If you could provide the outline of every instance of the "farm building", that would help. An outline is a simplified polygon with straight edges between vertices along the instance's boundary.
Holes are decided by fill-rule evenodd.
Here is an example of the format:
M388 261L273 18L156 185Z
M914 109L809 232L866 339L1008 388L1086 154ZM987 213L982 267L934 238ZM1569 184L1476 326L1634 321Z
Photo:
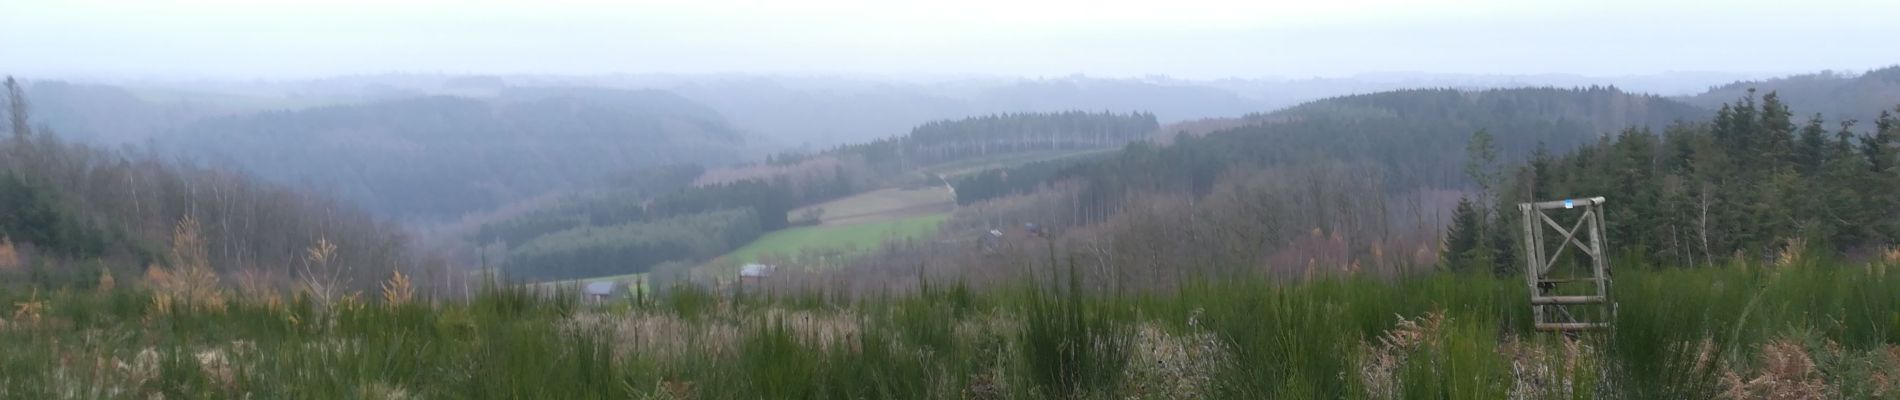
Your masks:
M614 282L608 281L603 282L594 282L588 283L582 288L583 294L588 301L599 303L611 298L617 294L618 285Z
M769 278L772 274L776 267L772 265L756 263L743 265L739 273L740 285L755 285Z

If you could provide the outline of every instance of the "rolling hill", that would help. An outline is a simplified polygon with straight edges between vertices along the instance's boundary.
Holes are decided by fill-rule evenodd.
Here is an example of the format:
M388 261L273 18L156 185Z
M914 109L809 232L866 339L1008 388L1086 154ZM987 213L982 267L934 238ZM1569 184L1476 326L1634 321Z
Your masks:
M1892 109L1894 104L1900 104L1900 65L1855 74L1830 71L1763 80L1737 82L1713 88L1706 92L1682 100L1705 108L1714 109L1747 96L1747 90L1754 89L1760 94L1775 92L1783 102L1790 104L1795 115L1803 119L1818 113L1831 122L1852 119L1861 122L1863 128L1877 119L1881 111Z
M162 147L235 165L272 180L327 188L382 215L423 220L450 218L550 192L592 184L611 173L639 167L683 163L716 164L736 160L744 139L713 110L666 92L595 89L510 89L493 98L480 99L445 96L409 98L217 118L193 123L164 138Z

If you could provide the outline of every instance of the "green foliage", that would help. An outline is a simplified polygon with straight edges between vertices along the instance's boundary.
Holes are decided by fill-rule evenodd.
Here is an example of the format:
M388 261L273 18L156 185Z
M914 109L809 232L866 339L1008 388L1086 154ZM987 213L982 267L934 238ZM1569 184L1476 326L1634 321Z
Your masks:
M1782 255L1804 251L1837 254L1892 246L1900 235L1900 203L1891 194L1900 189L1900 174L1883 166L1892 163L1900 133L1892 117L1884 117L1870 136L1855 135L1847 123L1831 138L1818 116L1797 131L1787 104L1772 92L1758 100L1751 94L1722 108L1710 122L1674 125L1659 137L1643 129L1627 129L1614 137L1548 162L1562 167L1521 176L1517 187L1537 186L1546 197L1507 196L1501 203L1603 195L1611 198L1606 230L1619 254L1681 265L1711 265L1739 255L1744 262L1772 262Z
M1094 300L1083 290L1075 268L1070 266L1066 287L1043 288L1032 282L1024 299L1023 319L1025 324L1018 345L1025 361L1023 368L1027 371L1027 381L1043 398L1058 399L1110 398L1120 382L1133 350L1127 329L1112 316L1112 311L1104 307L1113 303Z
M100 255L107 245L105 235L79 218L58 200L57 193L14 174L0 175L0 235L19 243L29 243L38 247L43 251L68 257L95 257Z
M1138 294L1091 292L1069 278L1053 285L980 289L924 284L911 296L872 295L811 309L768 298L749 298L743 308L706 290L674 289L653 309L579 305L575 292L541 292L522 286L491 284L471 299L407 304L332 305L336 324L318 323L302 298L275 305L239 297L219 312L160 313L148 304L152 294L132 289L46 293L0 292L0 305L41 299L49 310L38 324L11 317L0 331L0 398L104 398L161 394L169 398L663 398L681 396L718 399L1110 398L1377 398L1375 386L1402 398L1492 399L1531 390L1529 398L1710 398L1734 388L1722 377L1732 372L1748 380L1771 367L1760 364L1769 343L1796 343L1814 367L1811 374L1841 398L1875 398L1876 380L1889 378L1897 366L1889 353L1900 345L1900 278L1883 269L1821 262L1778 268L1631 269L1618 275L1615 330L1566 338L1530 331L1523 281L1480 274L1437 274L1386 280L1358 277L1289 282L1242 276L1191 283L1172 291ZM1192 346L1181 359L1166 356L1180 345Z
M1483 235L1485 221L1469 198L1461 198L1452 213L1451 223L1447 229L1443 251L1445 264L1453 271L1469 270L1472 266L1486 266L1492 263L1490 248Z

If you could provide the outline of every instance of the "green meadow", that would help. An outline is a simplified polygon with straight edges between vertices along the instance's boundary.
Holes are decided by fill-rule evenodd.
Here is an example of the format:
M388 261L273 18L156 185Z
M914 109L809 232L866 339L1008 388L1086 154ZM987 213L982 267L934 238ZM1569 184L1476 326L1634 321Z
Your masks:
M855 253L872 250L885 241L925 238L936 230L937 226L947 218L949 214L932 214L846 225L819 225L791 228L769 233L721 258L741 263L757 261L762 254L794 255L804 251L827 250Z

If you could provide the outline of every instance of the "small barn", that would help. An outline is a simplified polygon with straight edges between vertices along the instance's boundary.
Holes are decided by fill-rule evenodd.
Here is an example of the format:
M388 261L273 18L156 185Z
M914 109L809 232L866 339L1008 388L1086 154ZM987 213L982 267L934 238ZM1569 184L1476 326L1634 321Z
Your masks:
M615 282L609 281L587 283L582 289L584 296L589 302L599 303L609 299L617 294L618 285Z
M768 279L772 274L776 267L772 265L756 263L742 265L739 274L739 280L741 285L756 285Z

